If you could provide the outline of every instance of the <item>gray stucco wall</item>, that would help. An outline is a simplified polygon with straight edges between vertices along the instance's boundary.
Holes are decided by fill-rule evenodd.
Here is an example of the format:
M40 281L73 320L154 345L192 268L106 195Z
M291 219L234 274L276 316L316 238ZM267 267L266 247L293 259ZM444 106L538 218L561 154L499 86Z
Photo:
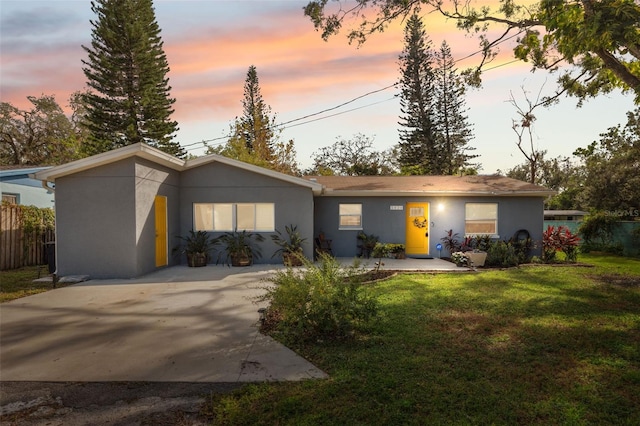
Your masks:
M57 271L59 275L86 274L94 278L123 278L134 277L155 270L155 236L153 202L156 192L168 196L168 207L169 233L175 233L178 228L177 189L179 177L175 171L149 168L144 160L131 158L57 179L56 185L56 251ZM136 211L136 201L139 207Z
M136 168L136 240L138 257L137 262L138 276L156 269L155 262L155 210L154 205L156 195L167 197L168 257L168 265L178 264L180 260L171 255L171 249L180 234L180 212L179 208L180 194L179 186L180 180L179 173L159 166L142 159L137 159Z
M429 202L429 256L438 257L436 246L448 230L452 229L462 237L464 236L465 214L465 204L469 202L478 203L498 203L498 233L501 240L509 240L519 229L527 229L535 241L542 241L543 198L539 197L318 197L315 201L314 236L323 231L327 239L332 239L333 254L339 257L350 257L358 255L357 242L358 230L339 230L339 203L362 203L362 215L363 233L378 235L381 242L394 243L405 243L406 235L405 215L407 202ZM404 206L403 210L390 210L391 206ZM447 252L443 248L441 256L448 256Z
M304 250L305 255L310 259L313 255L313 195L310 189L277 179L257 174L216 162L182 172L180 201L181 235L186 235L193 227L193 203L274 203L275 213L275 228L283 232L286 225L296 225L302 237L307 239ZM263 259L253 260L257 263L280 263L280 257L272 258L271 256L277 248L270 237L273 233L264 232L265 241L259 244L262 250ZM220 233L210 233L214 237L221 235ZM213 262L218 256L215 252ZM183 257L182 262L187 262Z

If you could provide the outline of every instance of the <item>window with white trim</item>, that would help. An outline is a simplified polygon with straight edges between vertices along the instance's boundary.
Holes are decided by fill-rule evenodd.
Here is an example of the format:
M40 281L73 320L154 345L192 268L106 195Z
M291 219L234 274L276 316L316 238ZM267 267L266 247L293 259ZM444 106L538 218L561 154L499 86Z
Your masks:
M275 228L275 207L273 203L193 203L194 223L194 231L202 231L228 232L236 230L241 231L243 230L257 232L273 232Z
M362 229L362 204L339 204L339 229Z
M465 235L497 235L498 233L497 223L498 219L498 203L465 203Z

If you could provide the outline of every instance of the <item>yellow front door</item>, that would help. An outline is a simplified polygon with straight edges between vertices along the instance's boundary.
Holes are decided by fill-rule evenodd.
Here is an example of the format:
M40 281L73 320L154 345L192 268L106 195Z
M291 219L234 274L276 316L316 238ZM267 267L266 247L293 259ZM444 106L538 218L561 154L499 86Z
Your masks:
M168 238L167 233L167 197L163 196L155 196L155 233L156 263L156 267L166 266L168 263L168 246L167 242Z
M406 210L406 255L427 255L429 252L429 219L428 217L429 203L407 203Z

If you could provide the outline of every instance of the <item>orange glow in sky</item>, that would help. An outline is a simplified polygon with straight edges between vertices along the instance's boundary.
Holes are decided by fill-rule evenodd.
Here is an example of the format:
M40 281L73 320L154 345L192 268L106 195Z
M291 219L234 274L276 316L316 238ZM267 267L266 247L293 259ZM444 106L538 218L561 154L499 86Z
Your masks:
M398 57L403 47L403 23L397 22L383 33L372 35L363 46L349 45L343 33L324 42L301 10L307 0L257 1L197 1L155 0L155 8L170 69L171 96L176 98L174 117L179 123L178 141L196 155L202 154L201 140L211 140L210 144L222 143L233 119L242 114L243 85L249 65L256 65L263 98L282 123L347 103L344 107L313 117L341 113L332 117L302 125L290 126L281 132L284 139L294 139L299 160L303 167L309 166L312 152L335 142L336 138L349 138L358 132L373 137L377 148L386 149L397 143L400 111L396 89L387 89L354 102L350 100L391 85L399 80ZM1 50L0 99L22 109L29 106L26 97L52 93L64 108L71 93L85 88L86 79L82 71L83 46L91 42L90 19L95 19L90 9L90 0L3 0L0 12L0 46ZM510 121L517 115L507 101L511 93L522 94L522 87L535 94L543 85L548 92L554 88L554 77L530 73L527 64L512 63L511 47L507 43L486 74L483 89L469 91L467 97L468 115L475 132L474 146L486 173L507 169L523 161L514 144ZM588 103L581 109L575 109L575 100L566 100L552 110L538 114L536 133L540 149L549 149L551 156L568 155L577 147L587 145L609 127L625 121L624 113L633 109L632 97L615 94ZM468 57L479 49L477 40L456 29L455 24L424 12L427 31L435 49L446 39L456 59ZM457 63L460 69L477 64L478 55Z

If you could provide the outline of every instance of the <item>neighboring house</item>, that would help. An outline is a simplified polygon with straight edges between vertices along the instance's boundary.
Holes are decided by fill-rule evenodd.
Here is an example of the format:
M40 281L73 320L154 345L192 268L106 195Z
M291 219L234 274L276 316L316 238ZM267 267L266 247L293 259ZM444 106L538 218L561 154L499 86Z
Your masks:
M210 155L184 161L144 144L136 144L38 172L35 177L56 186L57 271L59 275L86 274L96 278L136 277L165 266L178 264L184 260L171 255L172 249L189 230L205 230L216 236L233 229L247 229L270 235L290 224L296 225L302 237L306 239L305 256L313 257L313 241L320 232L332 241L335 256L355 256L357 252L357 232L362 231L379 236L381 241L407 243L407 253L418 256L434 255L437 244L446 230L451 229L460 234L490 234L497 238L507 239L520 229L528 229L533 239L541 239L544 198L554 192L541 187L498 176L437 177L332 177L298 178L217 155ZM262 243L263 263L276 262L270 256L277 248L269 237Z
M583 220L590 213L586 212L577 210L544 210L544 221L557 221L578 222Z
M54 194L51 188L45 189L40 180L29 177L34 173L48 169L50 167L23 168L10 167L3 167L0 171L0 188L2 195L2 201L12 204L31 205L42 208L45 207L50 208L54 208Z

